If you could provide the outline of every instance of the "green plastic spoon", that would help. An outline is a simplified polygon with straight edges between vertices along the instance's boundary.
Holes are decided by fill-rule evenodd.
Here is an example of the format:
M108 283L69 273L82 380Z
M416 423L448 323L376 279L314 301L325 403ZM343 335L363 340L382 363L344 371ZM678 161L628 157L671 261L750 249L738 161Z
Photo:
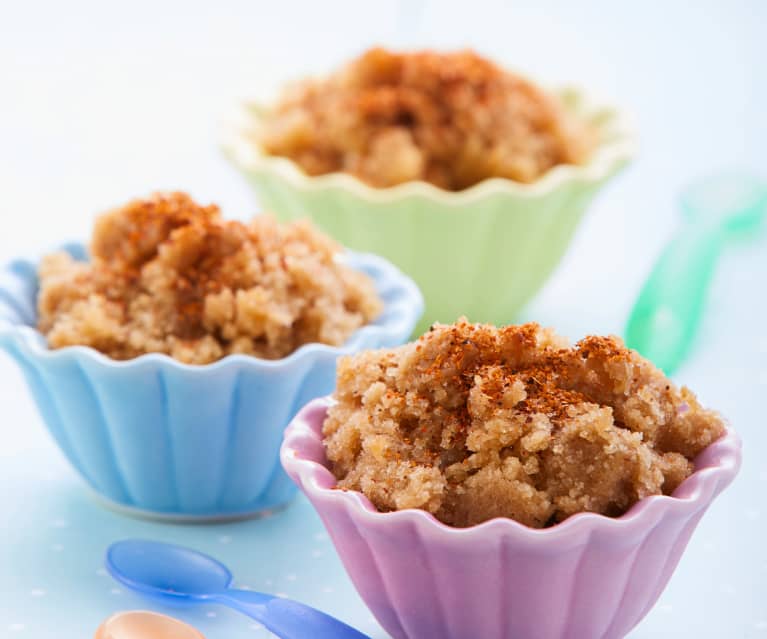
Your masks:
M702 316L706 296L718 258L727 240L734 237L752 234L757 229L767 213L767 183L755 177L738 174L724 174L704 179L691 185L684 191L681 200L685 223L665 248L644 285L627 323L625 334L627 345L652 361L667 374L672 375L688 353Z

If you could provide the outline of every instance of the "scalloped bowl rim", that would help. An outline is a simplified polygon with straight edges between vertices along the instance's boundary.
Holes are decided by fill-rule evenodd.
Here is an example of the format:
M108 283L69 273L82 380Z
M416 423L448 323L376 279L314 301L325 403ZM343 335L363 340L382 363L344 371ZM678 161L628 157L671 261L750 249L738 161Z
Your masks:
M500 177L488 178L461 191L449 191L422 180L415 180L388 187L373 187L353 175L341 171L314 176L305 173L298 164L285 157L267 155L253 140L248 139L254 122L259 122L259 115L267 108L263 102L252 100L239 108L226 124L227 133L222 145L225 152L243 171L272 172L302 190L319 190L337 188L350 191L360 198L380 203L393 202L415 196L435 200L446 206L462 206L480 199L498 194L511 195L520 198L535 198L555 190L568 182L600 183L615 173L635 155L636 149L634 120L626 111L604 100L599 100L576 85L567 85L555 89L555 93L576 95L584 113L606 114L610 125L605 128L610 138L600 142L588 162L581 165L559 164L532 183L523 183Z
M708 506L703 496L716 491L720 480L724 480L724 488L733 480L739 469L741 461L741 440L735 431L727 424L725 434L702 451L697 459L704 455L720 459L716 464L698 469L679 485L672 495L655 495L638 500L626 513L616 518L589 512L578 513L551 527L535 529L509 518L498 517L470 527L458 528L443 523L424 510L412 508L381 513L364 494L358 491L337 488L336 479L325 465L301 455L306 453L306 442L324 447L321 437L309 423L315 414L324 413L333 402L332 395L310 401L294 418L286 429L281 452L281 459L285 470L307 494L322 501L344 506L367 525L378 527L413 525L437 535L444 540L465 540L499 534L506 534L542 543L574 537L600 529L617 535L644 527L647 521L658 521L665 513L690 514Z
M361 348L369 348L369 343L377 343L381 337L402 332L406 323L417 323L424 310L424 301L419 289L412 280L389 261L375 254L357 252L345 249L339 255L342 259L353 261L355 270L368 265L379 271L379 275L371 276L376 286L387 281L395 282L400 300L407 299L413 308L412 317L405 317L401 312L393 318L394 323L381 325L367 324L354 331L344 344L336 346L313 342L301 346L287 356L279 359L271 360L244 354L231 354L209 364L200 365L184 363L164 353L148 353L126 360L116 360L91 347L78 345L52 349L45 347L45 337L36 329L27 325L22 325L0 318L0 340L4 337L10 338L25 348L38 359L54 361L71 357L82 357L108 368L122 368L157 365L194 374L201 374L239 365L262 369L287 369L313 357L331 356L336 357L353 353ZM2 269L8 269L14 264L35 265L37 261L21 258L6 263ZM83 247L78 243L69 243L60 247L63 251L68 247Z

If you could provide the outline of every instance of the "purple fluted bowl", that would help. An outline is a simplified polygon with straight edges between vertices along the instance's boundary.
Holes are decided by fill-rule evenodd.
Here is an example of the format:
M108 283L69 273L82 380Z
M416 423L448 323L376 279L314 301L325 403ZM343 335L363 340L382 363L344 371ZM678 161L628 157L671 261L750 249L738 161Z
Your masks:
M510 519L499 518L468 528L455 528L442 524L427 512L411 509L381 514L362 493L336 489L336 479L328 469L321 430L330 401L328 397L312 401L297 414L287 429L281 451L282 466L308 497L321 517L354 585L381 625L396 639L530 639L603 639L623 637L646 615L663 591L680 558L695 527L714 498L731 483L740 466L741 446L738 436L730 429L695 459L695 472L669 496L653 496L640 501L621 517L611 518L591 513L580 513L549 529L532 529Z

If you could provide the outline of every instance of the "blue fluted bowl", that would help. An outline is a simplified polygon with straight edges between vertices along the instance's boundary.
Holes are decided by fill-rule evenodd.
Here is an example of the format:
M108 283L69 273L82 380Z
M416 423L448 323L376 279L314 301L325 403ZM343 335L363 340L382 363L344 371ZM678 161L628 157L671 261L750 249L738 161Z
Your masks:
M385 308L378 320L357 330L341 348L309 343L281 360L267 360L245 355L231 355L205 366L186 365L163 354L148 354L126 361L113 360L91 348L79 346L50 350L36 327L37 268L34 261L15 260L0 270L0 344L20 365L46 425L67 458L96 493L111 504L135 513L173 520L224 519L246 517L281 507L293 497L297 488L280 467L279 451L284 429L299 408L313 398L330 393L334 387L336 358L365 349L395 346L407 340L423 310L422 296L413 282L381 257L347 252L341 257L348 265L372 276ZM73 244L62 247L77 259L88 259L82 246Z

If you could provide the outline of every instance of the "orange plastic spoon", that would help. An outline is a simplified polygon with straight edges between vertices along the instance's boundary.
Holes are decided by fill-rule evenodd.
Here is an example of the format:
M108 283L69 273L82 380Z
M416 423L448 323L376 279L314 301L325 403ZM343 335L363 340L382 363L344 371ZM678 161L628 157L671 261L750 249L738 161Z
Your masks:
M145 611L129 611L115 614L104 622L96 632L94 639L205 639L203 635L195 629L182 621L157 613Z

